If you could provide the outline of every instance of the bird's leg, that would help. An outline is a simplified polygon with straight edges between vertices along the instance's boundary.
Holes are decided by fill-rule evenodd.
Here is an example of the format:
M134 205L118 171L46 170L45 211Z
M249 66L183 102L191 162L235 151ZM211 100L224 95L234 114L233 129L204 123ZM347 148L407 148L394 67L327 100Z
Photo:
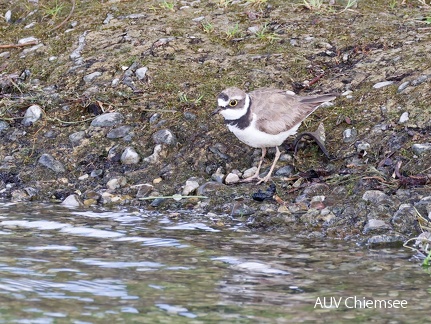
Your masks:
M276 152L274 160L269 172L268 173L264 178L260 179L258 183L256 184L259 184L263 182L267 182L271 177L273 171L277 162L280 157L281 154L279 149L276 145Z
M241 182L250 182L256 180L261 180L261 178L259 176L260 170L265 156L267 151L266 148L262 148L262 153L261 158L259 162L257 170L253 176L247 178L242 180Z
M311 137L316 143L324 154L329 160L333 159L333 157L331 157L326 149L326 148L319 135L314 132L303 132L299 134L298 134L293 144L294 150L294 155L296 155L299 142L302 137L307 136Z

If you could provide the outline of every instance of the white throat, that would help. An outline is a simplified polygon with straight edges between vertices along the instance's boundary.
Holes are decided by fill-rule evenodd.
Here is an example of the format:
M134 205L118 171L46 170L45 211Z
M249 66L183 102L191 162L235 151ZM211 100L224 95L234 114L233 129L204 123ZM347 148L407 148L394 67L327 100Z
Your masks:
M250 105L250 98L248 94L246 94L246 95L243 108L227 108L220 111L220 113L224 118L226 120L236 120L240 118L246 114L248 109ZM221 106L226 106L229 104L224 101L225 100L219 99L217 103ZM234 99L236 98L231 98Z

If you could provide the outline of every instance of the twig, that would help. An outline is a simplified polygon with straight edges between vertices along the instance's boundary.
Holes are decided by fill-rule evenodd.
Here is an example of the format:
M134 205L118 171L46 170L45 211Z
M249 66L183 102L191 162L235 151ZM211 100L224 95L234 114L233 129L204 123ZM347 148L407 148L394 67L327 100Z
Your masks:
M34 45L38 44L38 41L34 40L36 41L32 41L20 44L12 44L0 45L0 49L14 48L18 48L27 46Z
M49 32L51 32L63 26L71 17L74 11L76 2L75 0L71 0L72 6L71 10L68 16L59 24L48 31Z

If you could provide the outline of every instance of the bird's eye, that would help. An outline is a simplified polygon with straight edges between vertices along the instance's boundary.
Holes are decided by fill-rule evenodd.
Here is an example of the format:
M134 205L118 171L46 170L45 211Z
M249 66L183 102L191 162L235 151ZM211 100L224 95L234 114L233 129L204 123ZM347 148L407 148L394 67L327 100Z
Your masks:
M229 106L233 107L237 105L238 101L236 100L230 100L229 105Z

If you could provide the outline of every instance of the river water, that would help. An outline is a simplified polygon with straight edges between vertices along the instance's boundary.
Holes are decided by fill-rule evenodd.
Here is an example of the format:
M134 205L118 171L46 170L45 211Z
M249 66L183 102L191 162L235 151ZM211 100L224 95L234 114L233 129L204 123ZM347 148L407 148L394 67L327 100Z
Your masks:
M180 212L164 215L141 211L88 211L68 209L55 205L24 205L0 203L0 323L283 323L342 323L346 322L401 323L420 323L429 321L430 277L412 257L411 251L402 248L372 250L342 241L307 240L295 238L295 234L287 235L248 232L239 223L234 226L223 226L207 216L196 215L197 222L185 221Z

